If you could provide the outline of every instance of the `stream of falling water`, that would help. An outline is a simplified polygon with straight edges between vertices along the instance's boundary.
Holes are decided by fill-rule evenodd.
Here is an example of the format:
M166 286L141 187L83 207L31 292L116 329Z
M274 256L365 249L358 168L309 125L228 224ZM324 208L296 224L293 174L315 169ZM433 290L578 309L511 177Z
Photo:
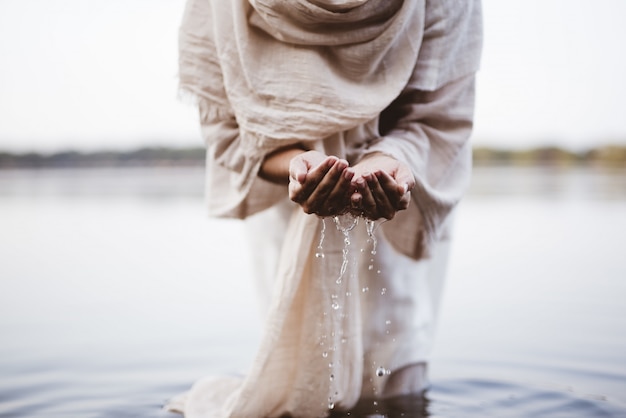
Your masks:
M342 261L338 276L335 281L338 292L331 292L331 298L330 305L331 311L337 311L341 309L339 293L342 291L342 286L350 260L351 232L359 225L360 218L349 215L337 216L332 218L335 227L343 236ZM364 253L369 250L369 259L368 270L372 271L375 267L374 263L377 250L377 239L375 235L376 228L383 222L377 224L376 221L363 218L367 235L366 248L361 248L361 252ZM335 406L336 397L338 394L335 381L335 377L336 369L340 366L339 362L330 361L328 365L329 369L330 393L328 400L328 409L332 410ZM320 236L315 255L319 259L324 259L324 241L326 238L326 218L322 218ZM325 347L326 335L322 335L322 341L319 345L323 346L322 357L327 359L329 355L328 350L334 352L336 348L334 344L329 347ZM376 369L375 375L381 377L390 373L390 371L384 367L381 366ZM362 287L362 293L366 293L369 290L367 286ZM346 297L351 296L351 292L346 291ZM346 314L342 312L340 317L345 318ZM342 334L341 343L346 341ZM335 333L333 330L331 337L335 338ZM380 275L380 269L375 272ZM358 281L358 276L352 278ZM380 293L384 295L385 289ZM357 272L352 272L353 276Z

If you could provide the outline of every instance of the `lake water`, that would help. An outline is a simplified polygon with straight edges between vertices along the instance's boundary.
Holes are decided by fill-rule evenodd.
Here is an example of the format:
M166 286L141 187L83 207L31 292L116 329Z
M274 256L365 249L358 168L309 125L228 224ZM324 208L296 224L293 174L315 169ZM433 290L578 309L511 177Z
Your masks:
M160 410L167 398L188 388L196 379L209 374L244 371L252 359L260 335L249 263L239 222L208 220L203 209L203 170L195 168L145 169L0 171L0 417L177 417ZM380 405L349 416L470 417L626 417L626 170L477 167L470 192L460 207L456 221L455 240L430 376L433 385L424 399L404 399L400 405Z

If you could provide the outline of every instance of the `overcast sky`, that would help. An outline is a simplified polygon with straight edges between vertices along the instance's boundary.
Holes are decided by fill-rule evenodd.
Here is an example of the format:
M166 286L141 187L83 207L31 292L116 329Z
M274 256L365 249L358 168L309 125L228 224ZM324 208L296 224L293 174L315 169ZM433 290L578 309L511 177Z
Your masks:
M0 150L28 151L52 151L70 148L85 150L102 149L128 149L146 145L201 146L195 109L177 100L177 30L185 0L0 0ZM484 0L485 40L482 69L479 74L474 144L519 147L552 144L582 149L601 143L616 142L626 144L626 24L626 0Z

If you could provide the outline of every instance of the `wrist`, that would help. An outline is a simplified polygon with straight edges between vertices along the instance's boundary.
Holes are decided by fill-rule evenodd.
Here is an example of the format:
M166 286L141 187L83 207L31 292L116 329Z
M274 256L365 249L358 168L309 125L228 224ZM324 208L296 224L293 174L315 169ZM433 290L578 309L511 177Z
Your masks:
M299 144L295 144L286 147L280 148L272 152L265 157L261 165L258 176L275 184L289 184L289 170L291 159L307 151Z

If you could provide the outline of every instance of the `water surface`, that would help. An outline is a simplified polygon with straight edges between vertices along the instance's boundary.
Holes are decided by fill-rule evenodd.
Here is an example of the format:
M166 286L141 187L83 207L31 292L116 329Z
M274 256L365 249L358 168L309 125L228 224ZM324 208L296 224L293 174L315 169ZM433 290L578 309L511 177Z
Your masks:
M202 169L158 169L0 171L0 417L176 417L159 409L168 397L188 388L192 382L206 374L244 372L253 357L259 336L254 287L239 222L208 220L204 213ZM471 190L457 213L454 246L431 371L432 387L425 398L406 398L393 403L366 404L349 416L466 417L626 417L626 172L585 169L513 168L477 168Z

